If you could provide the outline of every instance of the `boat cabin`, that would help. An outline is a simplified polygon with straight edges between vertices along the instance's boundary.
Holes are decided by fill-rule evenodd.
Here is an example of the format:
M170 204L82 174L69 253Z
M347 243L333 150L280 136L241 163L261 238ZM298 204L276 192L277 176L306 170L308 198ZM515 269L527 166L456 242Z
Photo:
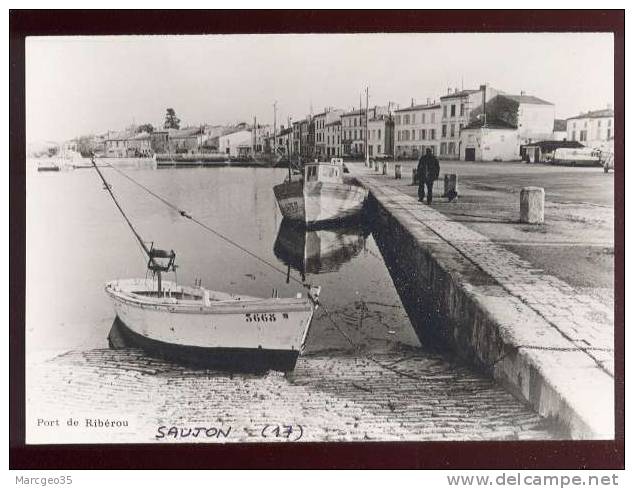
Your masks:
M326 182L341 183L343 176L343 168L342 159L334 158L329 162L318 162L306 164L304 171L304 177L306 182L318 182L316 181Z

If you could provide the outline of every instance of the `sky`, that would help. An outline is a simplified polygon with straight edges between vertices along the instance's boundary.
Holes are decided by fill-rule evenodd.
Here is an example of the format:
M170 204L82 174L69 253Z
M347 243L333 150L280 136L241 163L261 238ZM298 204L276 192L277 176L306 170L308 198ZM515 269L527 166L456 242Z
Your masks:
M557 118L566 118L584 111L604 108L613 102L613 34L595 33L456 34L326 34L278 35L141 36L29 37L26 42L26 141L61 141L82 135L123 129L133 123L162 125L167 107L173 107L183 126L205 123L222 124L253 121L254 115L261 123L273 123L273 103L277 102L278 124L286 124L289 118L297 120L328 107L348 109L359 106L359 96L369 86L369 105L384 105L391 101L402 106L437 99L451 88L477 89L484 82L507 93L518 94L522 91L555 103Z

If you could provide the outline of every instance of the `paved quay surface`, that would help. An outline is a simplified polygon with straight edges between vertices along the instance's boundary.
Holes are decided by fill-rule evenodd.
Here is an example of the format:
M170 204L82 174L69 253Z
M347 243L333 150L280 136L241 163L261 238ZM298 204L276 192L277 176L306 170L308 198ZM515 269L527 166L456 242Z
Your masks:
M614 172L604 173L601 167L570 167L518 162L488 163L441 160L440 181L436 182L432 207L457 222L481 234L539 268L564 281L580 293L589 295L613 310L614 304ZM546 196L544 225L536 226L519 223L519 191L526 186L544 187ZM412 169L416 167L415 161L396 161L403 167L401 180L393 180L393 162L389 162L390 168L386 183L413 197L417 197L417 186L411 185ZM441 196L443 189L442 177L446 173L458 174L458 199L451 203Z
M519 391L539 409L557 415L565 404L566 416L578 417L586 436L611 437L613 433L614 319L610 301L599 301L595 295L586 293L528 260L509 247L508 240L502 240L506 229L512 240L519 230L498 224L496 231L477 229L477 223L459 222L443 208L420 204L413 196L417 188L408 186L412 179L394 180L393 176L380 175L361 164L349 164L350 172L369 188L380 205L417 239L422 248L428 247L429 235L451 247L454 253L465 259L499 287L479 287L467 282L457 284L471 296L480 311L492 316L509 344L523 355L522 365L533 375L536 371L544 383L540 385L537 399L526 382L510 373L517 365L503 365L507 358L495 367L494 374L503 376L507 382L515 383ZM579 265L567 249L559 258L572 270ZM545 384L548 394L560 398L555 404L543 398ZM577 248L560 239L563 248ZM495 211L495 206L485 206L484 213ZM471 172L477 171L478 165L471 165ZM459 175L459 191L462 197L461 182ZM498 163L497 172L503 172ZM448 169L443 165L441 174ZM496 372L498 367L506 372ZM559 238L565 233L559 230ZM519 205L516 197L516 210Z
M356 355L311 355L300 357L295 372L285 375L274 371L262 376L230 374L203 370L194 370L148 357L138 349L96 349L87 351L71 351L43 361L35 361L28 367L27 412L27 439L34 443L113 442L262 442L297 441L328 441L523 440L552 439L565 436L550 423L489 379L440 355L410 351L396 356L392 354ZM184 429L203 427L209 429L198 437L167 436L171 426ZM128 427L86 427L86 419L127 421ZM59 419L61 426L37 427L37 418ZM78 427L67 427L69 416L79 421ZM214 430L228 430L228 437L216 436Z

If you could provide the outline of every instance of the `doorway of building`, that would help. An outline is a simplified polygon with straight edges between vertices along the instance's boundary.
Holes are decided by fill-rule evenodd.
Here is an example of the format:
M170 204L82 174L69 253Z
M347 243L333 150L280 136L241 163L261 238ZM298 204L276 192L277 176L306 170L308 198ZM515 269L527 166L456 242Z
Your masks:
M475 148L465 148L465 161L475 161Z

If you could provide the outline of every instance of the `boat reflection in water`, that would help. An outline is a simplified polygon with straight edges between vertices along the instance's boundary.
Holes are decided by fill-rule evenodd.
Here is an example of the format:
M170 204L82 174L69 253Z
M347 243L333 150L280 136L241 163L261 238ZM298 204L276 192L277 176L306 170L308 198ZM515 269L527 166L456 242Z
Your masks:
M328 273L338 271L341 266L359 254L364 247L366 239L370 232L367 226L360 221L349 222L336 228L308 229L284 218L280 227L274 247L274 255L286 265L300 272L303 278L305 274L313 274Z

